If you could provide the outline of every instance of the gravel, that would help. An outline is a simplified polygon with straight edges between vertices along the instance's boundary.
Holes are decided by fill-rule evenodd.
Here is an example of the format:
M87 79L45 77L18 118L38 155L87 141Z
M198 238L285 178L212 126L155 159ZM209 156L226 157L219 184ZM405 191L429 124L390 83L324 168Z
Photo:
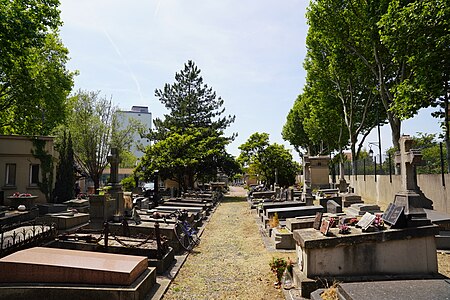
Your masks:
M244 198L226 198L219 206L208 223L202 236L202 242L190 255L169 288L163 299L284 299L280 290L274 287L275 277L270 270L269 264L273 256L280 257L287 257L286 253L270 253L265 249L256 223L252 215L247 202Z

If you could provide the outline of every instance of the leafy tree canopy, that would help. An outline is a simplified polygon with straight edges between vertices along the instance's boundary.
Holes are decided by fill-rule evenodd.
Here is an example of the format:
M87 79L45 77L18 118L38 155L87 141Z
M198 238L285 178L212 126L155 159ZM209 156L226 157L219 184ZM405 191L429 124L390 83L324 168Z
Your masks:
M58 37L58 28L61 24L58 7L60 1L48 0L0 0L0 134L25 134L29 135L44 134L49 134L54 127L63 122L66 115L66 99L73 85L73 77L75 73L68 71L65 66L68 60L68 52Z
M290 152L281 145L275 143L270 145L268 133L255 133L250 136L248 140L239 147L241 151L238 161L245 167L250 175L258 175L258 177L268 185L271 185L275 183L275 174L278 173L278 184L284 186L288 186L295 183L295 177L300 169L299 164L294 161Z
M154 119L155 129L149 136L155 143L147 148L145 155L137 169L146 181L150 178L155 170L159 170L160 176L164 179L171 179L177 181L183 189L192 188L196 180L206 181L215 178L218 171L231 175L239 171L238 166L232 157L225 151L225 146L231 142L235 136L225 137L224 130L235 120L234 116L223 116L225 109L221 106L225 103L211 88L204 84L199 70L193 61L188 61L180 72L175 74L175 83L165 85L163 89L156 89L155 94L169 111L162 119Z

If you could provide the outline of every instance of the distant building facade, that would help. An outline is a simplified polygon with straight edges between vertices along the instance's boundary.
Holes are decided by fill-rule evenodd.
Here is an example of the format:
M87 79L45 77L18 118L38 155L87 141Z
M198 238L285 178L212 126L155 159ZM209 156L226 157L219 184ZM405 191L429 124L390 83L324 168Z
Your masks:
M42 168L40 160L34 157L32 153L35 148L31 137L14 135L0 135L0 205L9 205L7 197L17 192L24 194L31 194L38 197L36 202L41 203L46 203L45 195L39 190L39 184L42 180ZM54 149L54 137L42 136L37 137L37 139L45 141L45 145L44 150L55 159L58 157L57 153ZM56 170L56 162L53 171L53 183L55 182Z
M149 113L148 107L144 106L132 106L131 111L119 111L117 112L120 124L121 124L121 128L126 128L130 124L130 120L133 119L137 120L145 126L145 128L151 129L152 125L152 115L150 111ZM150 141L145 138L141 138L138 133L135 133L133 139L145 148L146 146L150 145ZM130 151L138 158L142 157L144 153L138 149L138 147L134 145Z

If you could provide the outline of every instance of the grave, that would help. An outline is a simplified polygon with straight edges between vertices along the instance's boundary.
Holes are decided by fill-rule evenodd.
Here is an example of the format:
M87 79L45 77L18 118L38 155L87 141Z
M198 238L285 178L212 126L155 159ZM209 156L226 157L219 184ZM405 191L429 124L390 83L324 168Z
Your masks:
M37 209L33 209L29 211L23 211L15 210L9 211L4 211L4 216L0 216L0 226L8 225L11 224L24 222L31 221L37 218L38 216L38 211Z
M156 282L156 273L154 268L148 268L147 257L69 250L37 247L20 251L0 259L0 294L6 299L46 299L50 298L75 299L144 299Z
M342 281L346 282L366 280L374 280L382 278L432 278L437 276L437 262L436 245L434 236L437 231L437 226L431 225L421 227L401 229L390 229L382 231L365 233L359 228L352 227L349 234L340 234L338 228L330 228L327 236L312 228L308 229L294 230L293 234L295 239L298 259L298 265L294 266L294 281L302 290L302 297L309 297L309 294L320 286L320 282Z
M66 211L64 212L54 213L50 213L40 218L41 221L48 224L54 224L58 230L68 230L77 228L81 226L88 225L90 219L90 215L86 213L82 213L70 211Z
M63 204L49 203L45 203L43 204L38 204L37 206L39 210L39 214L42 215L44 215L50 213L57 213L67 211L67 205Z
M324 207L324 212L326 212L327 204L329 201L333 201L342 207L342 197L338 196L329 196L331 197L319 198L319 204Z
M89 211L90 217L90 226L95 227L102 227L103 223L112 219L116 211L115 207L116 203L116 199L112 199L109 195L89 195L89 201L90 207Z
M370 300L374 299L393 300L400 299L400 294L402 299L449 299L450 291L450 279L429 279L427 280L397 280L355 283L339 283L337 287L337 295L339 299L354 300ZM321 294L324 292L324 289L319 289L311 294L311 300L322 300Z
M333 200L329 200L327 203L327 209L326 209L328 213L335 214L342 213L342 207L337 202Z
M8 196L7 198L9 201L11 206L17 209L20 205L24 205L25 206L27 210L29 210L35 206L36 199L39 197L35 196L24 196L20 195L22 196Z
M355 203L357 204L353 204L347 209L346 210L346 214L350 216L361 216L365 214L367 212L374 214L378 213L382 213L379 206L375 204L374 204Z
M121 185L118 180L118 174L119 164L121 160L119 156L118 149L113 147L111 150L111 155L108 156L107 159L110 165L110 176L108 186L109 187L108 192L111 198L115 200L115 209L114 214L116 215L123 216L125 207L124 206L124 196ZM128 208L131 209L131 207Z
M343 207L348 207L352 205L352 204L363 203L364 203L359 195L352 193L341 193L340 195L342 199Z
M60 235L55 241L45 246L55 248L99 252L143 256L148 258L148 266L155 267L158 274L163 274L170 266L174 259L174 250L168 246L167 242L163 240L157 241L154 235L145 237L138 237L118 235L108 235L108 242L105 242L105 236L102 232L94 233L82 230L75 233Z
M267 209L265 213L265 217L262 221L270 220L274 215L276 213L278 214L278 218L282 220L283 219L298 217L305 216L313 216L318 212L322 212L323 208L322 206L318 205L316 206L309 206L289 207L275 208Z
M426 197L417 185L417 178L415 172L415 166L423 164L422 157L420 150L412 149L413 140L409 135L404 135L399 139L400 147L400 151L396 153L395 162L401 166L402 184L402 188L403 190L395 195L394 204L404 207L404 213L407 219L407 226L411 227L431 224L430 221L426 216L424 208L433 210L432 201Z
M289 207L294 207L305 206L305 203L297 201L276 201L274 202L265 202L261 203L257 206L258 212L260 216L265 214L265 211L268 209L278 208Z
M63 204L67 205L68 209L74 209L79 212L82 213L89 213L89 200L85 199L73 199L63 202Z

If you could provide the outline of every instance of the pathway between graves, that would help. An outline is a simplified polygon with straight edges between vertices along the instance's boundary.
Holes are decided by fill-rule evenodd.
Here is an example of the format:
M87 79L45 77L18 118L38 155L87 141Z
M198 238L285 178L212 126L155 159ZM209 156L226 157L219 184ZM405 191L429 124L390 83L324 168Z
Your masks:
M273 256L280 257L288 257L287 253L281 253L269 252L265 249L259 232L259 228L250 210L242 189L233 187L230 194L219 206L208 223L202 236L202 242L188 258L168 290L163 299L284 299L281 291L273 286L275 278L270 271L269 264Z

